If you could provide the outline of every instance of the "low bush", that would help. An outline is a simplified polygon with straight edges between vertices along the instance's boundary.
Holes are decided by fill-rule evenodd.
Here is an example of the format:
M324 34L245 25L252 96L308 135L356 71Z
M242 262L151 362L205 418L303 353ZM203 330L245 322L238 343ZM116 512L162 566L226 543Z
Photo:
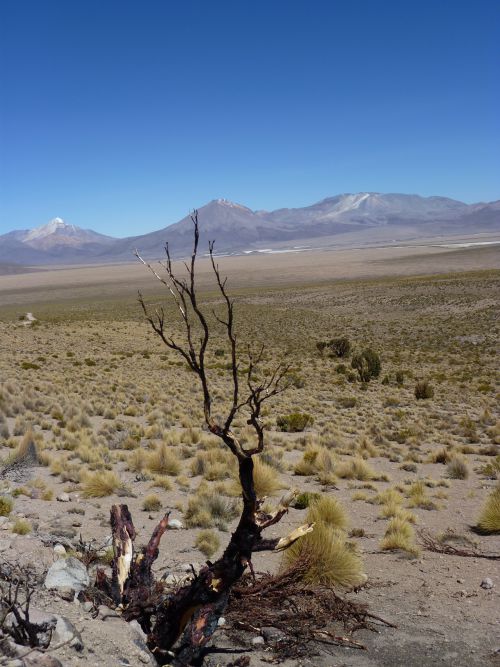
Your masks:
M427 380L423 380L416 383L414 391L415 397L418 400L422 400L429 399L433 398L434 394L434 390L431 384Z
M361 352L354 355L351 362L351 367L357 370L360 381L367 384L371 379L379 376L381 371L381 362L379 354L370 348L367 348Z
M312 425L314 421L313 417L307 413L300 413L296 412L287 415L283 415L277 418L277 427L283 432L303 432L307 427Z

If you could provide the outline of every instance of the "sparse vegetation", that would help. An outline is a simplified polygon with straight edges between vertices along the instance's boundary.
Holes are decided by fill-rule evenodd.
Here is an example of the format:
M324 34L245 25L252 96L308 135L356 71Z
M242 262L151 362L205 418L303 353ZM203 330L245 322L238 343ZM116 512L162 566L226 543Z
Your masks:
M195 543L196 548L204 554L207 558L211 558L216 552L220 546L220 540L216 532L212 530L203 530L198 533Z
M434 389L430 383L426 380L424 380L416 383L414 391L415 397L417 400L421 400L430 399L434 397Z
M482 531L489 534L500 532L500 484L489 495L480 514L478 522L478 528Z
M312 425L314 421L313 417L307 413L292 413L290 414L281 416L277 418L277 425L279 429L284 432L303 432L307 427Z

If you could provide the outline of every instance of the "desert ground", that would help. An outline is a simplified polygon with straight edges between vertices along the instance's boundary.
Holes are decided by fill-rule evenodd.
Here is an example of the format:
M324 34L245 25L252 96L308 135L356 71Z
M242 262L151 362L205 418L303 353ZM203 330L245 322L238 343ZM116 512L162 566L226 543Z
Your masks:
M271 505L293 488L299 492L284 519L265 534L277 538L313 518L318 534L339 546L328 562L328 549L307 537L282 554L254 554L256 572L281 572L308 547L320 564L307 575L391 623L352 634L359 646L311 642L301 656L283 659L284 666L469 665L500 665L500 551L498 487L500 472L500 434L498 358L500 278L499 247L452 248L416 246L219 258L234 303L239 352L244 366L247 346L266 345L262 373L270 372L277 360L285 358L291 367L291 388L265 404L266 448L260 456L257 489ZM146 541L167 509L184 527L164 534L154 572L171 585L222 553L237 520L240 503L232 455L205 429L200 387L184 361L153 334L136 299L138 289L151 309L163 305L171 334L180 342L184 332L170 295L139 262L128 265L47 269L0 277L0 563L30 567L41 582L57 558L83 558L81 542L99 547L101 566L110 566L109 511L113 503L128 503L141 543ZM80 633L83 647L68 642L50 652L64 664L105 666L155 664L138 631L105 606L96 608L39 585L31 606L66 617ZM215 415L225 414L231 390L225 334L213 315L224 311L207 259L200 260L199 296L213 332L207 358ZM281 655L259 626L237 630L229 619L214 635L213 645L245 650L252 666L276 663ZM380 358L380 373L362 382L352 359L369 348ZM236 430L243 443L252 441L244 413L237 417ZM236 655L213 652L204 663L226 665ZM339 357L330 340L348 339L351 350ZM10 657L0 664L21 664Z

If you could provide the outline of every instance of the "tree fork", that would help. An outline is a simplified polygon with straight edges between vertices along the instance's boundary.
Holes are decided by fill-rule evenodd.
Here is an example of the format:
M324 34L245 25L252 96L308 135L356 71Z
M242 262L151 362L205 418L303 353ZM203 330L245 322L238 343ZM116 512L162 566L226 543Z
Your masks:
M183 358L199 380L202 392L204 417L210 432L217 436L238 460L243 506L239 522L222 556L214 563L207 562L192 582L169 594L163 594L150 569L158 554L159 542L168 525L168 514L161 520L148 544L139 555L134 554L135 529L127 505L114 506L111 511L114 556L111 581L99 570L96 585L102 590L111 592L115 604L122 607L126 620L137 619L148 636L147 644L159 663L179 667L200 664L204 649L217 627L218 620L226 608L232 586L239 580L251 562L253 552L285 549L313 528L312 524L302 526L284 538L263 540L261 536L263 530L279 521L287 511L292 498L283 499L272 515L262 512L262 501L256 497L253 476L253 457L264 450L264 426L261 421L261 411L263 403L286 390L291 385L288 379L289 365L280 361L267 379L255 380L256 370L264 355L264 346L254 355L249 346L246 376L246 395L241 395L236 333L234 327L234 305L226 290L226 278L222 278L214 256L214 242L209 242L210 261L226 311L225 319L213 314L215 319L224 328L231 354L230 374L232 401L226 417L219 422L211 416L212 401L211 386L205 367L205 356L211 333L207 318L199 304L196 288L196 263L199 239L198 217L196 210L192 216L194 239L190 262L184 262L187 278L181 278L174 272L168 243L165 248L167 261L159 264L166 273L165 278L136 252L136 256L169 291L180 314L185 333L184 344L179 344L167 330L164 311L161 307L151 314L141 294L139 301L148 322L165 345ZM247 423L255 430L256 444L252 449L245 449L231 429L234 419L244 409L248 414ZM194 326L201 331L200 339L194 335Z

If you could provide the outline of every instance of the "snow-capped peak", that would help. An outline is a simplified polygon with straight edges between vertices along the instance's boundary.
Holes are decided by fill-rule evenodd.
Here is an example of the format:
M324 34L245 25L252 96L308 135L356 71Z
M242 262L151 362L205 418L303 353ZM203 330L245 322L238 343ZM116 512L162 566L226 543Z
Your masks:
M70 233L76 233L79 229L74 225L65 223L63 219L59 217L56 217L46 224L31 230L27 235L24 240L29 241L46 237L58 232Z
M217 204L225 206L231 208L233 208L245 210L250 210L246 207L241 205L224 198L220 198L216 200L215 200Z

